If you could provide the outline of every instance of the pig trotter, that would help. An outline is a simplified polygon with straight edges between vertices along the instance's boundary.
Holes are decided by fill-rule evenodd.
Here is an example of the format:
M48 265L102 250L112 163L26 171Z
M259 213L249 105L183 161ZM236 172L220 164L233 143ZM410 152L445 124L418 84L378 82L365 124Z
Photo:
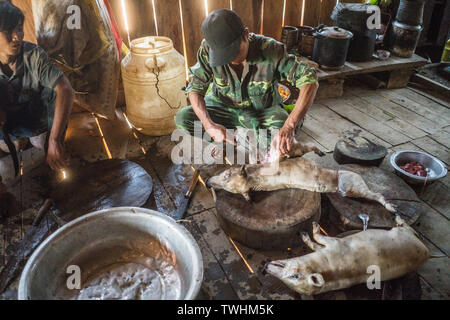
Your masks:
M326 154L316 147L315 146L313 150L314 152L314 153L321 157L325 156Z
M326 246L332 245L335 240L329 237L327 237L321 234L320 227L320 225L316 222L314 222L312 223L313 227L313 237L315 241L321 245Z
M316 251L321 249L322 247L322 246L318 244L313 242L309 236L307 232L302 232L301 235L303 241L311 250Z
M376 193L371 191L363 179L359 174L350 171L344 170L338 170L338 190L341 195L345 197L360 198L371 200L378 202L384 206L387 210L393 213L397 212L397 207L393 204L387 201L384 196L380 193Z

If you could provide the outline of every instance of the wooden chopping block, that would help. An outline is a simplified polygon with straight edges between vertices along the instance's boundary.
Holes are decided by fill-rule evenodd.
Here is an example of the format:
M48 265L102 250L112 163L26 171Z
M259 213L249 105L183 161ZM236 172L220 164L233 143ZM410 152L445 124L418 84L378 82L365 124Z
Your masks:
M302 230L311 231L313 221L319 221L321 212L321 199L319 193L296 189L286 189L268 192L261 191L251 194L252 201L248 202L240 195L231 193L221 190L216 191L217 198L216 202L217 216L220 225L224 232L233 239L250 248L268 250L283 250L296 247L303 244L299 234Z
M394 174L381 169L377 167L368 167L353 164L339 166L339 169L352 171L361 175L371 191L382 193L387 200L392 199L392 203L396 204L401 217L410 225L416 222L422 213L426 212L427 209L410 186L400 178ZM331 203L329 215L331 220L340 230L344 231L358 229L362 229L362 222L358 217L359 212L368 214L370 218L368 228L378 228L389 229L396 226L395 219L395 215L386 210L382 205L374 201L344 197L336 193L325 194Z

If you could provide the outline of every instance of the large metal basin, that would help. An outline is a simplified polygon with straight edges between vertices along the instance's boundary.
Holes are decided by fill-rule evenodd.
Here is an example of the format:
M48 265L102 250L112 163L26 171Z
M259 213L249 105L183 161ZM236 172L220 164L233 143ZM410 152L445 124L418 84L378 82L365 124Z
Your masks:
M68 267L73 265L81 267L81 290L84 286L84 274L94 274L90 271L110 265L119 254L123 257L127 250L134 253L125 256L136 257L136 250L140 250L139 255L146 257L156 252L155 247L160 248L159 244L163 244L162 254L170 254L169 262L174 264L180 279L178 294L176 298L184 300L195 299L199 291L203 277L203 263L201 253L195 240L185 228L177 224L173 219L153 210L129 207L123 207L99 211L81 217L65 225L44 241L36 250L28 261L22 273L19 285L18 296L20 300L35 299L60 299L73 298L66 295L67 290L68 277L74 274Z

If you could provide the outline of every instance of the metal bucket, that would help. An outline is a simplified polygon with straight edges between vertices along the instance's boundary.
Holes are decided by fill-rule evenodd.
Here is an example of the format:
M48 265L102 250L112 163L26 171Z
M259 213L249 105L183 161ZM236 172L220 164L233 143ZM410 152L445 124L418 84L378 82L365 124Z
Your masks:
M156 261L166 255L170 257L162 269L155 269L154 273L159 275L154 286L164 287L162 299L173 299L186 300L195 299L200 289L203 277L203 263L200 250L195 240L185 228L177 224L173 219L153 210L129 207L122 207L99 211L81 217L65 225L54 233L41 244L28 261L21 276L17 297L21 300L33 300L80 299L80 294L94 274L94 270L105 270L112 265L133 263L141 267L136 257L150 259L151 266L156 266ZM180 276L176 279L177 291L177 296L169 295L169 290L174 290L173 286L175 282L165 283L167 277L165 271L168 266ZM76 267L81 272L81 285L73 287L74 282L76 274ZM149 256L149 252L157 252L154 248L160 248L157 255Z

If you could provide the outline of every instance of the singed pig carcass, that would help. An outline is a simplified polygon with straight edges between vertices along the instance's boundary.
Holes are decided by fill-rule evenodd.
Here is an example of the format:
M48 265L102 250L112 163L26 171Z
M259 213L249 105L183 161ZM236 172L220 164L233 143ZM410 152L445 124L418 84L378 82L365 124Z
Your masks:
M292 188L308 190L313 192L330 193L339 192L342 196L356 198L362 198L379 202L390 212L396 212L395 205L387 201L381 193L376 193L371 191L361 176L353 172L346 170L333 170L324 168L320 166L313 161L300 157L296 158L290 158L280 162L276 162L277 166L275 166L271 163L247 165L242 167L234 166L225 170L221 173L208 179L207 184L214 189L222 189L232 193L237 193L242 195L249 201L249 190L262 191L269 191ZM305 151L300 148L297 149L301 153Z
M63 71L70 81L72 86L76 92L75 99L77 104L90 111L110 119L115 119L115 110L120 77L120 65L119 52L114 35L112 21L109 11L109 3L103 1L73 0L32 0L33 14L38 45L43 48L56 65Z
M302 239L314 252L300 257L284 260L272 261L266 265L265 270L268 274L275 276L292 289L302 294L311 295L347 288L360 283L372 282L374 271L379 270L380 282L400 277L415 270L429 258L429 251L419 239L413 229L404 222L397 216L398 226L389 230L372 229L364 231L342 238L327 237L320 234L320 227L317 223L313 223L313 238L317 243L312 241L307 233L302 233Z

